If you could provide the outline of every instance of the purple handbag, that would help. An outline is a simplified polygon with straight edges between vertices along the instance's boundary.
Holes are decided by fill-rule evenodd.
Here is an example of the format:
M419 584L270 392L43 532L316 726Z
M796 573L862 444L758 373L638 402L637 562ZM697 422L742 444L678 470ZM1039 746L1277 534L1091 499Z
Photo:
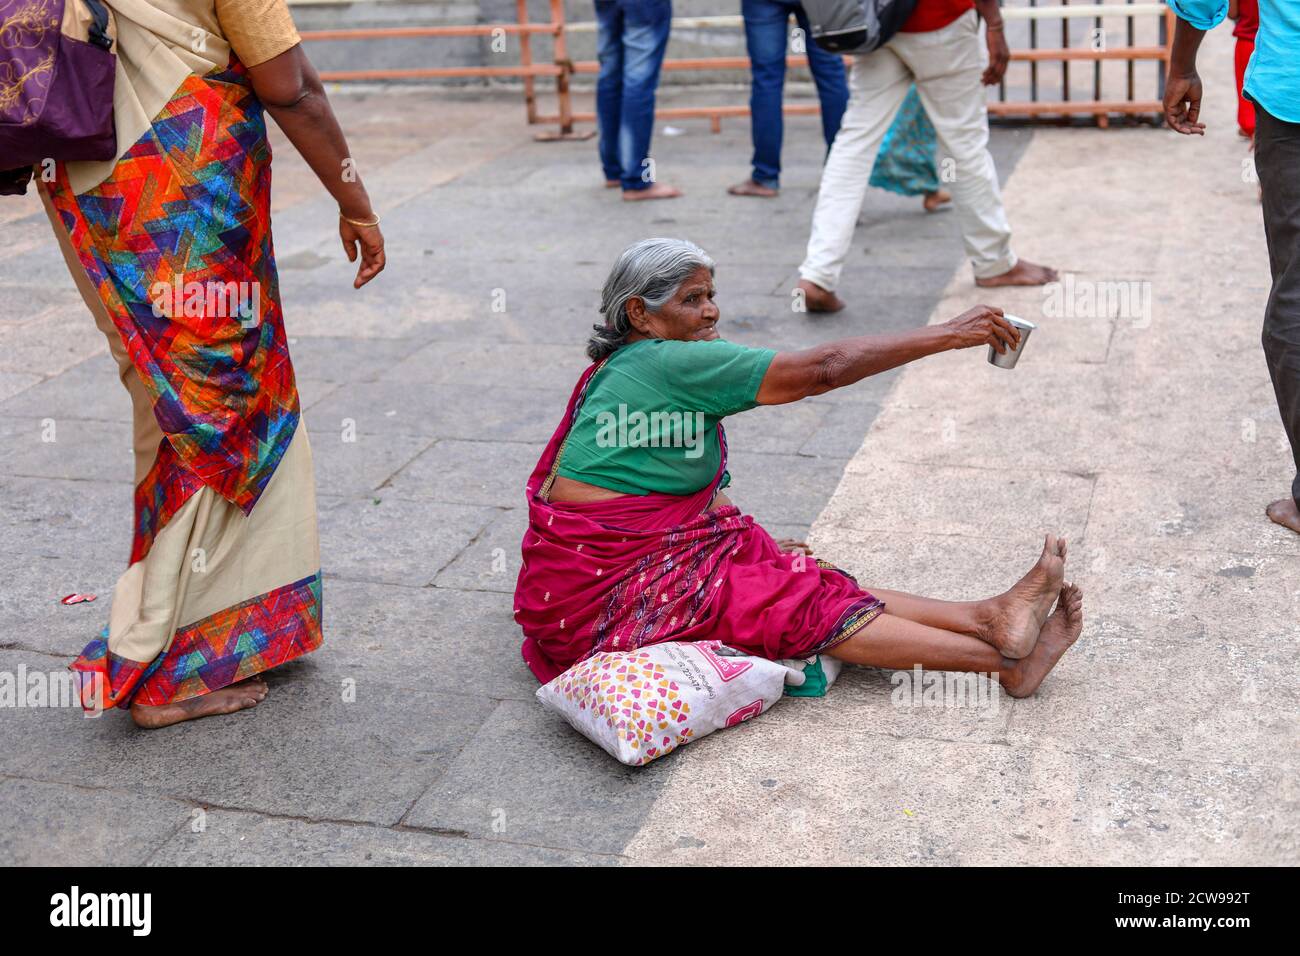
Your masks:
M117 154L113 112L116 28L111 14L103 0L0 0L0 171L0 193L24 193L31 166L50 160L60 161L112 159Z

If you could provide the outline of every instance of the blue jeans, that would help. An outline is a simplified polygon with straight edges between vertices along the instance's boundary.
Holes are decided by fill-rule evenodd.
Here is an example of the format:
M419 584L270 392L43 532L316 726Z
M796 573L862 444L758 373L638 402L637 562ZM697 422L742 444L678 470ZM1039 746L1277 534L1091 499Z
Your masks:
M600 65L596 99L600 158L606 180L619 180L625 190L647 189L654 181L648 155L654 122L656 89L669 35L672 10L671 0L595 0L598 58Z
M750 105L752 138L754 147L752 179L762 185L778 189L783 131L782 103L787 51L787 26L791 12L804 33L810 69L818 91L824 136L828 149L838 131L849 96L845 70L841 56L823 50L811 39L808 19L802 5L794 0L741 0L752 77Z

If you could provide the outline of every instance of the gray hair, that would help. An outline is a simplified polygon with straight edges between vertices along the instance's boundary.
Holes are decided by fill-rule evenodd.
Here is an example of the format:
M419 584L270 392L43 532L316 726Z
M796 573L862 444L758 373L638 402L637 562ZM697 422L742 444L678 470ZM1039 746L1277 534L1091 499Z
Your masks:
M593 325L594 333L587 344L587 354L594 362L603 359L622 347L633 329L625 307L630 298L641 298L649 312L655 312L670 300L687 278L700 268L707 268L712 275L716 264L700 247L686 240L669 238L652 238L639 241L623 251L610 273L603 288L600 311L605 317L604 325Z

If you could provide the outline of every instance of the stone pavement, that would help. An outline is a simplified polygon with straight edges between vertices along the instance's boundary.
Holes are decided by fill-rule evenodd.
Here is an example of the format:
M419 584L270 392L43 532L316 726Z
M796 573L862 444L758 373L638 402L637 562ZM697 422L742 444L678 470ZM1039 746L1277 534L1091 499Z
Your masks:
M510 608L524 518L521 486L584 364L582 346L609 263L625 244L651 234L686 235L714 254L727 336L748 344L793 348L848 334L911 327L993 297L975 295L951 215L924 216L918 202L873 191L864 210L843 292L854 307L834 318L808 318L789 309L823 151L812 117L788 123L784 195L773 203L727 198L723 188L746 174L747 124L655 139L660 176L687 189L676 203L627 205L601 188L593 143L533 144L516 97L436 91L334 94L337 108L384 220L391 265L375 284L356 294L333 233L334 209L287 144L276 158L275 231L287 322L316 459L326 590L326 644L317 654L269 674L271 697L254 711L146 734L116 712L91 721L68 709L0 709L0 857L23 863L599 863L688 861L987 862L1050 856L1090 862L1161 853L1248 861L1294 857L1294 698L1295 544L1259 525L1257 501L1286 476L1256 337L1265 280L1256 206L1227 163L1240 163L1224 111L1183 182L1211 182L1213 213L1200 222L1156 167L1189 146L1157 131L995 131L995 152L1023 253L1095 277L1151 280L1155 317L1140 333L1108 319L1044 322L1020 370L990 370L976 354L948 356L792 407L752 411L730 423L735 499L778 536L807 534L866 581L958 597L1002 587L1027 564L1029 543L1049 523L1071 535L1092 615L1083 643L1037 699L992 714L889 707L888 674L856 671L822 701L797 701L641 770L624 769L536 705ZM108 595L128 552L131 474L127 400L61 261L36 201L0 203L0 575L0 671L61 669L99 628L107 602L63 608L56 599L73 590ZM1235 269L1210 272L1201 238ZM1000 299L1034 317L1038 294ZM671 104L716 100L719 93L680 91ZM1226 97L1231 69L1205 70Z

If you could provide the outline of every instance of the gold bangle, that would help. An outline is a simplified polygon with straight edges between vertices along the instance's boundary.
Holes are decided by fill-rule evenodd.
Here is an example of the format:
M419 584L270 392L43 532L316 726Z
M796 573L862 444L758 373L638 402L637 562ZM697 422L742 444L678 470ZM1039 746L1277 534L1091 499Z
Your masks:
M365 221L348 218L340 212L340 219L348 223L358 227L372 227L377 226L380 222L380 217L376 214L372 221Z

